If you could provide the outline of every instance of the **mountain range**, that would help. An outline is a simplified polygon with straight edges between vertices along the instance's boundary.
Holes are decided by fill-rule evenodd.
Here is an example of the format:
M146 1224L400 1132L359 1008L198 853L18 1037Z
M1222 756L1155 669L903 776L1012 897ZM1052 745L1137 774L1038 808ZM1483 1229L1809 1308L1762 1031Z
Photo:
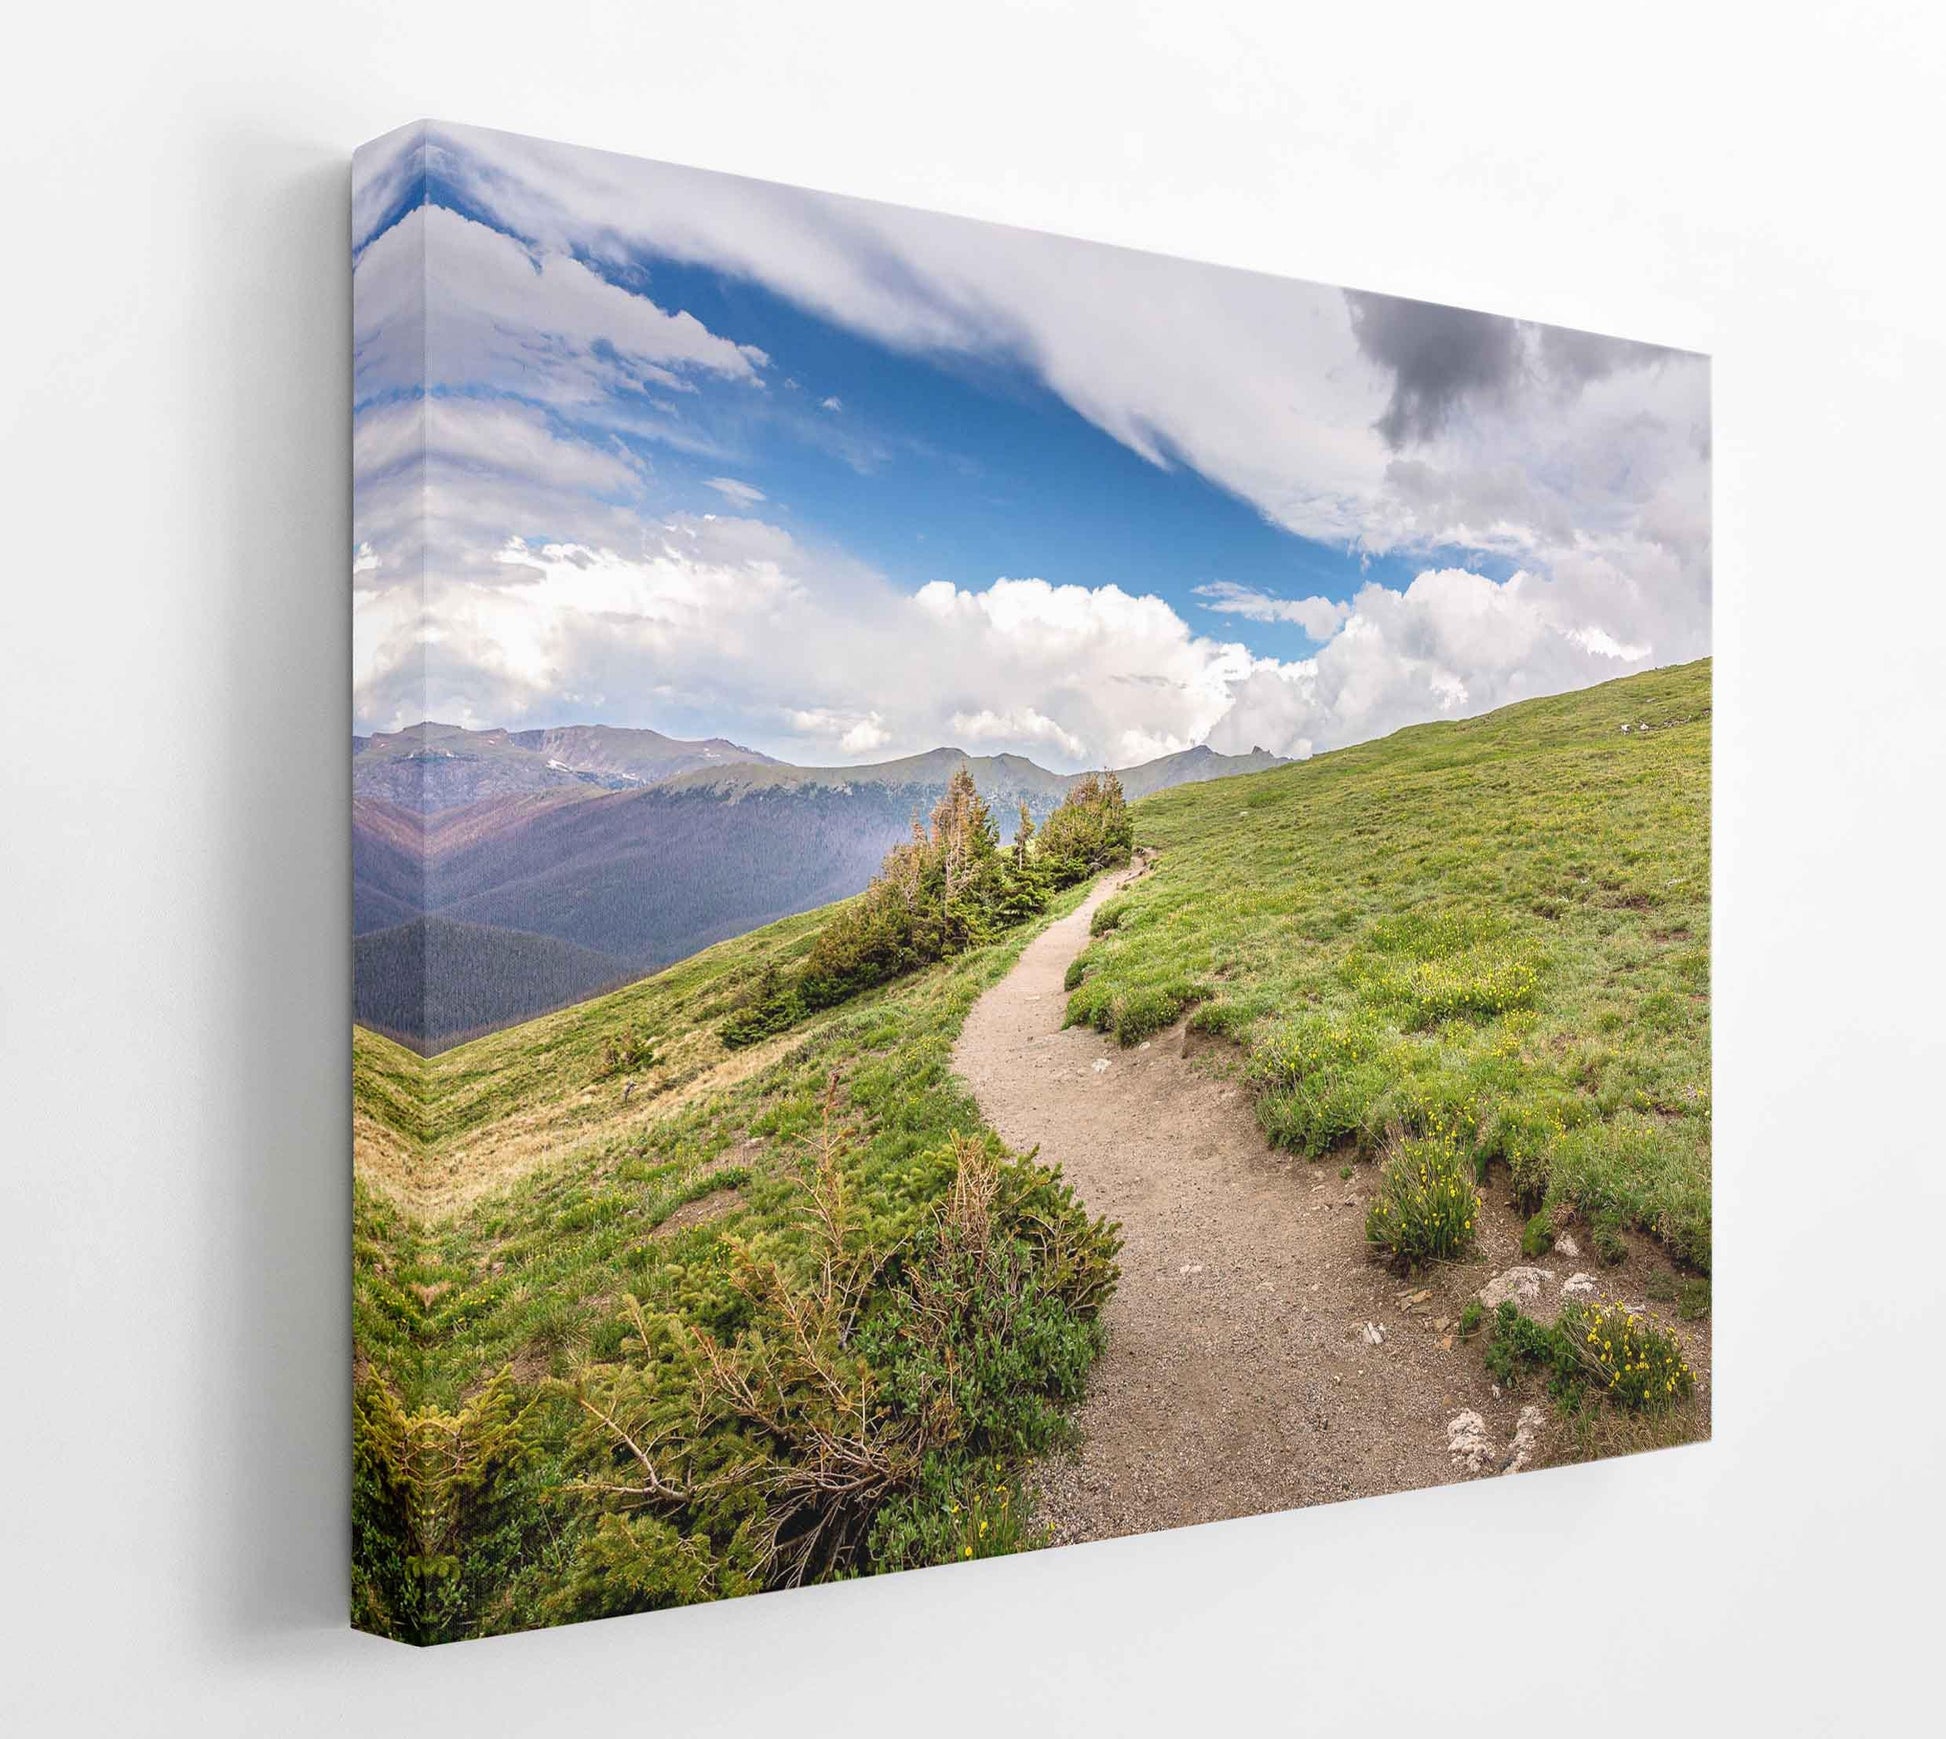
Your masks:
M430 1053L642 976L730 936L861 891L891 846L936 802L956 769L967 766L1008 838L1021 801L1038 823L1050 814L1079 776L1054 773L1021 756L975 757L953 747L868 766L795 767L723 739L681 740L649 730L585 725L519 732L428 723L353 740L355 1016L363 1024ZM1199 746L1118 772L1130 800L1168 787L1271 767L1280 759L1261 750L1229 757Z

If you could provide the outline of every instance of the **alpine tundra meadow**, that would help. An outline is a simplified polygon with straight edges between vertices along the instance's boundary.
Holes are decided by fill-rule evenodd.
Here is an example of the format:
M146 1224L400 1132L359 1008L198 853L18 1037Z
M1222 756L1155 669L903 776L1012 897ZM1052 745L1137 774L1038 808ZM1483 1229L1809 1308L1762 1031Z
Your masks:
M1712 1364L1710 391L1707 359L1639 342L1215 267L428 121L367 145L353 167L354 1624L409 1643L441 1642L1509 1474L1708 1438Z

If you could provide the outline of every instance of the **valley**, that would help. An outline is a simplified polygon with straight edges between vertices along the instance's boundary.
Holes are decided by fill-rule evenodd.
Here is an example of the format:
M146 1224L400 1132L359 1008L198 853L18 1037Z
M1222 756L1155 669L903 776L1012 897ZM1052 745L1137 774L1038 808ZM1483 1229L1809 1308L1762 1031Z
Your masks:
M653 732L582 726L542 732L470 731L432 724L354 742L353 847L358 1021L426 1053L584 998L769 922L860 892L883 859L964 765L1010 837L1020 805L1044 821L1079 776L1054 774L1019 756L972 757L948 748L892 762L848 767L791 767L718 738L689 743ZM1276 765L1273 755L1222 756L1200 747L1123 771L1129 796ZM431 957L441 962L436 985L418 964Z

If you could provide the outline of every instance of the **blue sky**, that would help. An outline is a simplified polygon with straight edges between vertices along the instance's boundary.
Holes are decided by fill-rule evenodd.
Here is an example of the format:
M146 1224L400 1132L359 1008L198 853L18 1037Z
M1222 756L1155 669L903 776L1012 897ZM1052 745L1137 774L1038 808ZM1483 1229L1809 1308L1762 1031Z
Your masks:
M1298 753L1694 655L1708 647L1708 365L1674 352L460 129L428 126L368 147L357 174L356 645L359 724L387 728L427 714L483 725L601 721L724 735L800 760L872 760L948 742L1065 765L1122 764L1197 742Z
M671 452L658 462L673 506L721 509L708 480L726 472L765 494L765 514L813 541L834 542L911 589L936 578L975 587L1001 575L1092 587L1110 584L1159 594L1192 620L1211 613L1195 588L1225 581L1274 594L1348 599L1368 581L1405 585L1425 562L1419 558L1328 544L1277 527L1257 508L1179 460L1161 469L1086 420L1013 359L912 357L848 331L745 279L650 257L614 278L771 357L777 390L759 399L728 386L706 386L689 416L720 445L710 457ZM1225 632L1266 655L1287 656L1314 643L1298 626L1231 618ZM1478 565L1502 578L1513 565L1500 557L1448 550L1453 565Z

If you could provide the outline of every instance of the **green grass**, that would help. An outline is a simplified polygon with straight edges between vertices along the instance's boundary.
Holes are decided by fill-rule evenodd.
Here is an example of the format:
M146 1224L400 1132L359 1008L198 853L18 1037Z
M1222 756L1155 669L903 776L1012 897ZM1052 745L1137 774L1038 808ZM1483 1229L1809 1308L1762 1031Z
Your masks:
M761 1239L791 1236L800 1150L817 1131L829 1077L839 1074L855 1173L874 1232L903 1237L951 1179L941 1150L951 1133L984 1130L977 1107L950 1067L950 1051L973 999L1007 970L1038 925L804 1023L768 1063L666 1115L654 1115L653 1083L629 1096L647 1115L618 1125L619 1085L604 1079L609 1037L626 1030L657 1036L659 1049L702 1051L689 1073L723 1054L709 1033L749 976L774 954L799 951L814 923L801 917L716 947L654 978L577 1008L467 1044L426 1063L362 1029L354 1032L354 1095L360 1109L398 1129L412 1129L419 1114L401 1079L422 1067L431 1081L426 1116L445 1143L567 1103L550 1156L505 1187L440 1216L418 1216L362 1180L356 1190L356 1340L362 1352L409 1386L408 1403L452 1406L503 1362L566 1372L578 1352L613 1332L620 1295L653 1287L708 1321L725 1309L719 1230ZM705 1225L658 1237L661 1224L683 1204L728 1187L737 1190L732 1212ZM1079 889L1056 899L1050 919L1079 903Z
M792 918L589 1003L423 1060L362 1029L354 1032L354 1089L361 1175L354 1186L354 1333L360 1395L392 1394L433 1436L397 1442L461 1442L498 1376L493 1419L516 1419L493 1528L454 1548L461 1571L438 1637L628 1607L634 1595L586 1593L590 1536L602 1507L572 1494L589 1467L583 1421L559 1380L625 1370L631 1350L625 1301L733 1344L751 1308L729 1239L790 1271L808 1261L803 1162L826 1128L827 1104L842 1144L861 1248L899 1249L922 1237L954 1187L956 1134L982 1136L978 1107L950 1068L951 1047L974 999L1008 970L1031 935L1085 894L1078 888L1056 897L1043 921L813 1018L769 1045L727 1054L713 1029L768 965L802 955L817 918ZM380 1545L354 1570L357 1614L370 1627L405 1635L408 1597L381 1593ZM1008 1380L1029 1407L1044 1375L1057 1408L1076 1384L1071 1338L1044 1370L1031 1362ZM665 1553L647 1603L726 1592L729 1573L672 1594ZM883 1538L898 1563L952 1532L940 1525L910 1537L903 1523ZM379 1461L362 1458L360 1519L378 1512ZM614 1047L653 1044L653 1060L626 1078L614 1066ZM405 1509L359 1538L381 1542L395 1560L407 1555L396 1539ZM707 1198L716 1211L678 1229L668 1223L688 1204ZM419 1449L421 1467L440 1461L440 1449ZM1008 1466L980 1476L1006 1482Z
M400 1467L442 1467L449 1446L469 1444L482 1484L442 1487L441 1538L459 1539L438 1633L453 1635L734 1591L758 1575L734 1503L633 1521L572 1494L599 1456L567 1387L597 1373L653 1414L681 1389L646 1364L626 1306L732 1345L749 1322L751 1261L810 1272L801 1167L833 1104L861 1249L918 1249L955 1187L954 1135L986 1132L949 1059L966 1012L1041 927L1083 898L1077 887L1006 936L731 1053L718 1030L762 982L800 966L830 909L766 926L633 986L424 1060L364 1030L354 1033L355 1337L364 1430L355 1521L370 1550L353 1577L362 1623L397 1625L379 1563L400 1561ZM1469 1202L1466 1178L1503 1177L1531 1213L1567 1208L1646 1229L1700 1272L1710 1268L1708 667L1706 663L1397 736L1286 768L1158 794L1132 810L1157 866L1100 911L1071 987L1070 1013L1132 1044L1181 1017L1238 1042L1268 1138L1313 1158L1450 1146L1465 1166L1434 1208ZM1051 1279L1021 1280L1020 1344L980 1333L925 1382L960 1382L968 1370L1028 1407L926 1462L852 1548L882 1567L1032 1542L1012 1498L1021 1448L1076 1389L1087 1326ZM1472 1231L1408 1203L1381 1243L1423 1255ZM891 1383L920 1381L889 1340L880 1356ZM905 1280L896 1256L884 1271L891 1309Z
M1241 1043L1268 1138L1312 1158L1340 1148L1375 1155L1391 1131L1456 1134L1483 1171L1502 1166L1524 1208L1612 1212L1704 1270L1711 1255L1709 950L1710 666L1705 660L1455 723L1426 725L1291 767L1158 794L1135 806L1139 842L1158 851L1157 867L1101 912L1072 987L1069 1015L1133 1043L1188 1010L1195 1027Z

